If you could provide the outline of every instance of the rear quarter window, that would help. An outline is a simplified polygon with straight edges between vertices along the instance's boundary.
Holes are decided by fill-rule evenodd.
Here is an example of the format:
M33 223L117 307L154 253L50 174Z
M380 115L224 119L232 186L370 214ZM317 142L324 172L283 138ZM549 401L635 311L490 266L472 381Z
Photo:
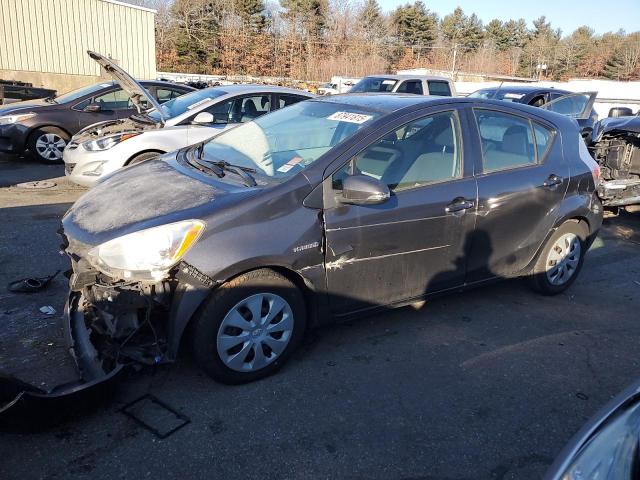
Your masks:
M451 96L451 91L448 83L443 81L428 81L428 87L430 95L441 96Z

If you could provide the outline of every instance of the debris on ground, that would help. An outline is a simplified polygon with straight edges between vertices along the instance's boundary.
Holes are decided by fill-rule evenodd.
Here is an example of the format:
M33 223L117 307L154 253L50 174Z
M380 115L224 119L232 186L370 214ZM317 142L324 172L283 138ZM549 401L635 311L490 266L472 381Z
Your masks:
M52 181L45 180L41 181L35 181L20 183L15 185L15 187L25 189L46 189L55 187L57 184Z
M14 281L8 284L8 291L15 293L34 293L47 287L52 280L61 272L58 270L53 274L48 276L40 277L26 278Z
M43 306L39 308L40 312L41 312L48 315L53 315L57 312L56 311L52 306L46 305L48 306Z

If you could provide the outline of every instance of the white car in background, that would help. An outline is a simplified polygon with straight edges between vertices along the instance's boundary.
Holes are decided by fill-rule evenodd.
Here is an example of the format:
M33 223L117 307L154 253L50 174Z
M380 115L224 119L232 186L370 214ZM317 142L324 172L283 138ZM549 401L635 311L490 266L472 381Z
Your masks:
M108 59L92 52L92 57L119 82L124 90L128 92L136 105L150 104L152 108L146 111L138 107L139 113L124 119L99 123L88 127L73 136L64 151L65 173L72 182L85 186L92 186L101 178L121 168L207 139L233 126L250 121L269 112L314 97L310 93L299 90L265 85L236 85L213 87L193 92L173 99L161 105L134 79Z

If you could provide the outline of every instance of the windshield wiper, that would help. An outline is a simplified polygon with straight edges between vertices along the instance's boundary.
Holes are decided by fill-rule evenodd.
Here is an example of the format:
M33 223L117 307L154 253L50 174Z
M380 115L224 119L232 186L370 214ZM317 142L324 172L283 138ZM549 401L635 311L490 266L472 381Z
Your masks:
M215 161L203 159L199 155L199 162L204 162L208 165L216 167L223 171L227 171L235 173L241 177L244 181L245 185L252 187L257 186L257 183L251 173L257 173L256 169L251 168L238 165L235 165L225 161Z
M205 142L202 142L197 148L193 159L197 166L213 173L220 178L225 176L225 170L236 174L242 178L246 186L253 187L258 185L251 173L256 173L258 170L251 168L238 165L235 165L225 161L202 159L204 151Z

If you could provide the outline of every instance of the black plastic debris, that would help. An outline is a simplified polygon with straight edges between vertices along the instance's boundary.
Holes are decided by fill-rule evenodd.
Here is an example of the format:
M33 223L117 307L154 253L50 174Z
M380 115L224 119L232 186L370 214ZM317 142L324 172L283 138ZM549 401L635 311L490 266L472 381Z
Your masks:
M165 439L191 422L190 418L179 412L175 409L151 394L146 394L122 407L121 412L131 418L144 428L152 433L160 439Z
M35 293L47 287L50 283L60 272L60 269L51 275L42 277L26 278L14 281L8 284L7 288L10 292L17 293Z

